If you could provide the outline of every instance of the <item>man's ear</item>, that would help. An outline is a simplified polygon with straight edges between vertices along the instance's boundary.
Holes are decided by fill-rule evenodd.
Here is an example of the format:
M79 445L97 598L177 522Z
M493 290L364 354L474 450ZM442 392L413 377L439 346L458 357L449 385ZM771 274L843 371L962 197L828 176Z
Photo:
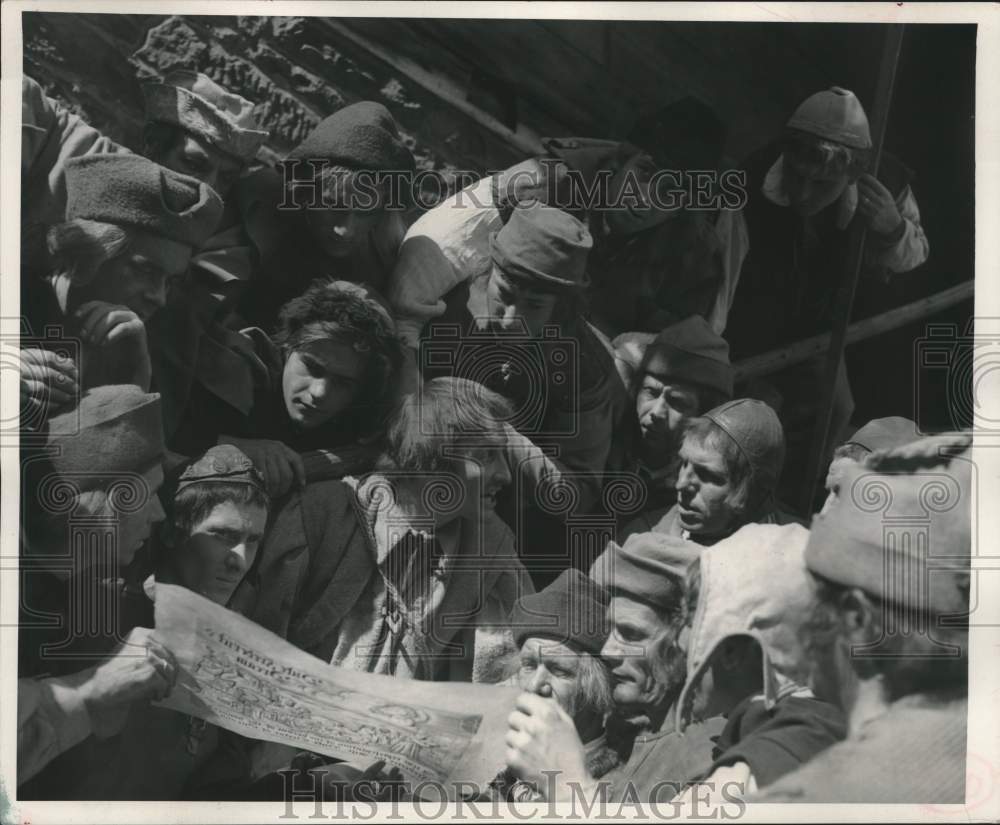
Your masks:
M866 644L871 642L872 628L875 623L874 608L867 596L858 588L849 588L841 595L839 604L843 625L848 638L852 644Z

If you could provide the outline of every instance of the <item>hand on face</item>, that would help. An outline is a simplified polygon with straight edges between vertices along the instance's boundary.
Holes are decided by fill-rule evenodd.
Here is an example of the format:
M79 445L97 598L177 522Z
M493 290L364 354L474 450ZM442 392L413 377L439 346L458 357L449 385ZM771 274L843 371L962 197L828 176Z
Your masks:
M592 781L585 764L585 753L573 721L554 698L547 698L531 693L524 693L518 698L515 709L508 718L508 731L505 740L507 746L506 761L512 772L544 793L551 785L544 772L557 772L554 783L556 801L569 798L571 784L584 785Z
M563 644L550 639L529 637L522 644L518 677L518 684L523 690L544 697L553 697L574 720L578 709L580 688L580 656L584 655Z
M903 219L899 211L895 201L888 189L875 177L867 173L860 176L857 183L858 197L858 210L870 231L884 235L888 235L896 231Z
M177 680L176 663L172 654L155 639L151 629L139 627L132 630L126 640L109 659L85 672L79 688L96 736L103 738L116 734L123 728L130 708L136 703L166 699Z

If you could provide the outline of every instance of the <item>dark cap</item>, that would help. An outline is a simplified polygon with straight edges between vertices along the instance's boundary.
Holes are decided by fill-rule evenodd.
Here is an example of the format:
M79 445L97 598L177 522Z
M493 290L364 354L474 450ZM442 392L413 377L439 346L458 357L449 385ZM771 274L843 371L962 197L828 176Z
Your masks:
M244 484L256 488L266 496L266 487L262 476L249 457L232 444L221 444L213 447L186 468L181 475L176 488L177 493L192 485L216 482L223 482L233 484Z
M524 596L517 601L511 616L511 623L517 645L522 645L526 639L535 637L551 639L596 655L600 653L608 637L609 629L606 613L608 598L606 591L579 570L567 569L543 591Z

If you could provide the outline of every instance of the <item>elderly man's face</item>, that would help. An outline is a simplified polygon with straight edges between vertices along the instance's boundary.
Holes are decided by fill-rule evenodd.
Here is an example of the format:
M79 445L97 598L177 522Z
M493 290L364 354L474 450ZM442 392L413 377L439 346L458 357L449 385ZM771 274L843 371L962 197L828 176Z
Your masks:
M684 423L691 417L698 414L698 393L694 386L647 374L643 377L636 396L636 411L641 431L643 459L651 466L658 467L668 463L676 453Z
M724 457L699 440L688 437L684 441L679 452L681 464L676 485L680 523L692 534L710 536L722 533L729 529L736 515L733 504L736 488L731 479Z
M624 715L644 714L659 707L671 691L681 686L684 678L684 668L664 659L664 652L670 649L675 629L666 624L663 617L651 606L620 595L614 595L607 609L612 631L600 654L611 672L615 708Z
M541 695L552 695L574 720L579 713L587 709L582 707L581 670L581 653L562 643L545 638L529 637L524 642L521 648L519 669L517 675L518 684L521 689Z

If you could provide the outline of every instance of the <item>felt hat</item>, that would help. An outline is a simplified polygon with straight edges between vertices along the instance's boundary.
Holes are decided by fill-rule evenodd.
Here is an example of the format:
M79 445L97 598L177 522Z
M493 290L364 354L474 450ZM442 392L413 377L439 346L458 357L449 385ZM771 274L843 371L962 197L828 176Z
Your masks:
M380 171L412 171L415 167L414 157L402 140L396 121L386 107L373 101L362 101L344 107L321 121L305 140L289 153L288 160L321 159L353 170Z
M775 485L783 468L785 450L785 438L780 420L772 408L762 401L744 398L726 402L703 415L710 420L726 433L746 458L758 479Z
M808 676L807 661L800 632L810 618L816 602L817 584L806 568L804 555L810 531L799 525L750 524L701 552L699 597L688 641L687 679L678 703L677 729L681 732L690 720L694 691L711 662L712 655L726 639L736 636L750 636L757 640L763 652L763 678L765 705L770 708L785 693L805 683Z
M161 463L165 452L160 399L160 395L146 393L133 385L104 385L89 390L82 398L78 406L49 418L46 430L47 446L52 448L47 469L71 480L81 490L104 489L127 473L143 474Z
M970 435L923 439L894 450L876 452L844 470L839 497L824 512L814 518L805 557L809 571L838 584L861 589L888 602L920 611L962 614L968 612L971 544L971 515L976 504Z
M847 439L844 444L856 444L871 452L879 450L896 448L919 439L920 435L915 422L903 417L894 416L876 419L868 422Z
M726 126L709 105L693 96L687 96L662 107L639 116L627 136L628 142L648 152L660 168L684 171L705 170L714 170L719 163L727 136Z
M835 86L812 95L800 104L787 123L788 127L854 148L863 149L870 149L872 145L869 123L864 109L854 93L843 88Z
M586 272L587 256L593 245L593 239L585 225L574 217L559 209L538 204L515 208L508 222L498 232L491 234L491 253L493 261L503 272L550 288L565 289L578 289L587 285L588 277Z
M606 615L608 596L604 589L579 570L567 569L543 591L521 597L514 606L510 622L518 647L528 638L536 637L553 640L595 655L599 654L609 636L609 625Z
M222 216L223 203L213 189L197 179L169 170L142 156L133 154L92 154L73 158L66 163L67 220L83 219L136 228L193 248L198 248L213 234Z
M205 139L215 148L244 162L253 159L269 133L259 128L253 113L254 104L239 95L228 91L204 74L189 70L176 70L167 74L161 82L149 82L142 84L146 121L168 123Z
M693 315L664 329L646 348L639 370L641 374L649 374L666 381L671 380L694 384L716 390L727 398L732 397L734 372L729 360L729 348L727 342L714 332L706 320L698 315Z
M591 567L590 576L598 584L612 593L618 592L661 609L673 610L682 606L687 580L691 567L702 551L702 547L683 539L652 532L632 534L621 547L612 541Z
M180 476L176 488L176 494L193 485L216 483L243 484L257 489L266 496L266 487L263 477L250 458L232 444L220 444L212 447L196 460L187 466Z

